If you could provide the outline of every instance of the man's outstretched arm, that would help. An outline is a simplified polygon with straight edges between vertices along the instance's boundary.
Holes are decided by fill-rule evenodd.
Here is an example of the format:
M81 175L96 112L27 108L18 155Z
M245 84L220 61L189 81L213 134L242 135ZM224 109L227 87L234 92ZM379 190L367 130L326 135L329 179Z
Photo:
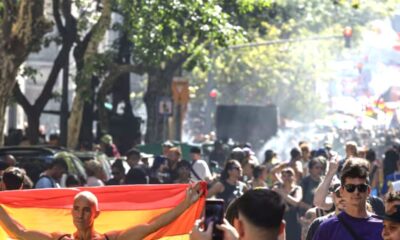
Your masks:
M105 234L111 238L109 239L122 240L131 240L136 239L140 240L143 239L152 233L169 224L179 217L179 216L195 202L196 202L203 193L200 189L200 183L197 183L196 185L187 189L186 195L185 199L174 208L159 216L155 218L148 223L135 226L119 232L113 232L107 233Z
M54 239L51 233L44 233L43 232L27 230L20 224L15 220L11 218L1 205L0 206L0 223L3 228L6 229L12 233L17 239L26 240L50 240Z

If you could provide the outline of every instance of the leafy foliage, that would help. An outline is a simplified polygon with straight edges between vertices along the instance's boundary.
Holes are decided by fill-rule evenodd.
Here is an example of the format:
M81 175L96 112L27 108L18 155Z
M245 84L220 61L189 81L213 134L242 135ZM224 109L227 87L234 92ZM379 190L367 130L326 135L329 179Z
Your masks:
M121 6L121 11L125 17L128 17L125 25L125 29L131 37L132 45L133 43L132 52L134 63L142 63L150 67L157 67L171 59L175 56L181 54L198 56L204 54L204 47L212 43L219 46L227 46L243 39L242 28L232 25L229 21L229 14L223 11L222 7L215 1L191 0L186 0L180 1L174 0L170 1L156 0L140 0L134 1L124 0L120 0ZM193 63L186 66L194 67Z
M338 37L322 41L311 41L277 44L232 50L216 53L211 74L215 80L214 87L219 90L218 104L257 104L261 105L272 103L278 105L283 116L305 120L311 119L323 114L326 104L321 97L322 93L317 91L318 86L326 84L330 81L328 63L341 57L344 51L341 37L344 26L352 26L356 36L369 22L386 16L392 12L395 8L396 1L391 0L381 1L364 1L356 8L348 1L344 1L340 4L334 4L329 1L307 0L276 0L271 3L267 9L249 8L247 13L236 12L232 16L244 29L250 42L262 42L283 39L299 39L320 36L336 36ZM193 95L195 101L201 101L208 97L207 81L210 80L207 72L196 67L191 75ZM233 5L228 3L225 7L229 8Z

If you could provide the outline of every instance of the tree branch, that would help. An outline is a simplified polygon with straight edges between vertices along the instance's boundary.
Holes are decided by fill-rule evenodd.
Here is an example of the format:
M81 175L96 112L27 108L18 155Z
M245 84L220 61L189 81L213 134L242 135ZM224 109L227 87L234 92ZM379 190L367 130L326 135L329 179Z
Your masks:
M61 50L57 56L54 62L53 66L43 89L40 95L37 99L34 104L35 108L39 108L42 111L50 98L52 94L53 88L57 80L60 71L67 63L68 56L71 48L72 46L72 42L71 42L64 44Z
M69 37L70 41L76 41L78 33L77 30L77 22L73 15L72 16L71 4L71 0L63 0L62 7L62 12L66 22L66 27L67 37Z
M144 66L141 64L136 65L128 64L112 64L110 67L110 71L108 75L102 83L100 87L98 92L104 94L106 94L110 92L117 79L122 75L126 73L135 73L139 75L145 74L144 73Z
M12 52L16 56L14 62L17 66L23 63L31 50L36 48L40 45L43 35L51 30L51 23L46 20L44 16L44 0L37 0L33 1L29 0L19 0L18 19L13 25L10 40L7 44L8 51Z
M65 26L62 23L60 12L60 0L53 0L53 13L56 25L59 32L62 37L65 38L66 32Z

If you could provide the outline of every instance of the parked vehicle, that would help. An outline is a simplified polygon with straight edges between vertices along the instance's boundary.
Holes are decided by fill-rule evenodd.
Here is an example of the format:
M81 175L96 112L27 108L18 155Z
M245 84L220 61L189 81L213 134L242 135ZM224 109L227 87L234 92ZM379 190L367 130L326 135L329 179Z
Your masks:
M4 156L10 154L14 156L17 162L17 166L25 169L28 175L35 184L39 178L41 173L46 170L53 160L57 158L61 158L65 160L68 167L68 174L75 174L79 178L82 183L86 183L87 176L81 160L73 154L69 152L64 149L54 149L46 147L34 146L23 147L17 146L13 146L11 147L4 147L0 148L0 156ZM60 185L63 187L65 186L65 182L66 176L61 179Z

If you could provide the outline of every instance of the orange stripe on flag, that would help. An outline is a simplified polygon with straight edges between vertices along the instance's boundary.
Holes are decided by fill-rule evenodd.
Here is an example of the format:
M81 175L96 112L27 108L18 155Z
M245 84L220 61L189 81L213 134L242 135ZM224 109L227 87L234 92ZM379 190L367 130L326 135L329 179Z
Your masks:
M74 195L82 190L87 190L92 192L99 198L100 215L95 221L95 228L98 232L103 233L115 230L122 230L132 226L148 222L155 217L169 210L180 203L185 196L187 185L139 185L116 187L106 187L71 189L50 189L0 192L0 204L2 204L11 217L23 225L26 229L50 232L60 232L71 233L75 232L75 228L72 222L71 209ZM195 219L199 218L204 206L204 195L198 202L194 204L175 220L175 221L149 236L147 239L188 239L188 234L194 223ZM0 227L0 239L11 239L4 229ZM47 202L50 207L44 207ZM203 190L207 187L202 184ZM23 207L25 202L28 207Z

